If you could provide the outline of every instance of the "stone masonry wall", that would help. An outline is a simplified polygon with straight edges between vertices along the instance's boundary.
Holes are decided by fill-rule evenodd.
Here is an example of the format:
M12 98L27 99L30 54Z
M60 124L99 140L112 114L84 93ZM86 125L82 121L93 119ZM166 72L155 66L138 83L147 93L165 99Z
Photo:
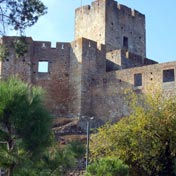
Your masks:
M105 42L107 49L107 51L118 49L122 49L123 48L134 54L142 56L144 59L146 56L146 47L145 20L145 16L137 11L129 8L123 5L119 4L118 5L116 1L111 0L107 0L106 11L106 19L105 26L106 24L105 31L106 31L105 36ZM126 44L128 46L124 46L124 36L127 39Z
M128 68L138 67L142 66L147 65L157 64L158 62L151 60L147 58L143 58L143 57L130 52L125 50L117 49L119 50L114 50L106 53L107 65L108 69L105 70L110 71L125 69ZM111 64L109 67L108 63L111 62Z
M70 56L71 60L70 58L69 78L69 89L70 95L69 108L69 112L70 116L74 117L77 116L77 118L80 114L81 110L81 92L82 86L81 88L82 82L82 38L71 43Z
M104 44L105 44L105 19L106 17L105 10L106 4L105 6L104 0L98 1L100 0L95 0L97 1L92 2L91 6L87 5L88 6L79 7L81 8L76 9L75 14L75 40L82 37L96 41L99 45Z
M112 51L112 50L125 48L131 52L136 54L142 56L142 58L146 57L146 53L145 24L145 16L137 11L129 8L125 6L118 4L113 0L97 0L92 2L91 6L84 6L76 9L75 22L75 39L82 37L90 39L98 42L98 44L105 44L107 51ZM126 41L128 46L124 47L124 37L126 37L128 41Z
M83 53L82 58L83 56L82 65L82 79L81 102L81 115L84 116L91 116L92 112L92 99L91 82L93 75L100 74L105 72L105 56L106 52L105 51L105 47L102 46L100 51L97 47L97 43L93 41L85 39L83 39L83 45L82 49Z
M146 66L127 69L106 73L103 75L96 75L94 78L94 82L92 82L92 88L93 100L92 104L93 110L93 114L100 119L105 122L109 120L113 121L118 119L129 114L129 110L124 95L124 91L131 88L133 90L138 93L154 92L158 92L162 91L170 94L175 94L176 88L176 81L175 77L176 69L176 62L169 62L171 63L157 64ZM141 74L142 80L142 84L138 86L135 82L135 74ZM174 70L174 78L165 82L163 80L164 76L165 78L164 72L169 73L171 78Z
M68 116L69 89L69 76L70 54L70 43L57 43L56 48L51 48L51 43L49 42L32 41L32 38L26 38L28 48L28 52L23 56L25 57L16 58L15 53L13 47L13 42L20 38L16 37L3 37L2 39L5 46L9 48L9 55L2 62L2 67L1 74L2 78L6 78L12 75L17 75L23 80L27 82L35 85L40 86L45 90L46 94L46 105L52 114L56 116ZM39 72L39 63L44 62L48 63L48 67L46 72Z
M97 43L93 41L83 38L82 38L72 42L71 47L70 58L70 67L69 88L71 102L70 100L69 104L69 114L75 117L91 114L92 108L92 93L90 90L90 81L93 75L94 75L98 73L104 73L105 71L105 47L101 45L101 49L100 51L97 47Z
M47 106L53 115L57 116L67 116L68 112L69 92L69 76L70 54L70 44L68 43L59 43L59 41L56 45L56 48L51 48L51 44L52 43L48 42L35 41L34 43L33 41L33 55L31 59L32 59L32 83L38 86L39 86L43 87L46 92L46 106ZM48 63L48 70L45 72L40 72L39 68L39 64L41 63L44 62Z
M18 40L18 37L10 37L4 36L2 39L2 44L4 44L8 49L8 53L7 57L2 60L1 63L1 77L5 79L5 78L16 75L20 77L23 80L29 83L31 83L31 58L33 51L32 43L32 39L31 38L27 38L26 41L28 45L28 51L23 57L17 58L13 47L14 43L14 42Z
M42 41L34 41L28 37L26 38L28 51L23 57L17 58L14 49L13 43L19 37L2 37L1 43L5 45L9 50L9 55L0 62L0 77L6 78L12 75L17 75L23 80L33 85L41 86L46 91L46 105L52 114L56 117L72 117L95 116L94 127L100 125L109 120L116 121L120 118L129 114L129 109L124 95L124 91L129 88L138 93L145 93L149 91L161 91L172 94L176 92L176 82L175 78L176 68L176 62L160 64L152 60L146 58L145 29L145 16L142 14L125 6L118 4L113 0L96 0L89 6L85 6L77 9L75 19L75 41L68 43L64 43L60 42L56 43L56 48L52 48L50 42ZM45 67L43 71L41 68L44 63Z

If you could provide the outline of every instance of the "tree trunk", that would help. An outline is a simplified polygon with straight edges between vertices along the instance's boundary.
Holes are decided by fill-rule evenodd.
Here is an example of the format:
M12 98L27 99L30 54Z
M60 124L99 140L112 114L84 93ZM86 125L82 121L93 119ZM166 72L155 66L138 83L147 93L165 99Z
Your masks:
M9 152L13 152L14 144L13 143L13 139L10 139L7 144L7 148ZM15 165L15 163L13 162L9 165L8 172L8 176L13 176L13 172Z

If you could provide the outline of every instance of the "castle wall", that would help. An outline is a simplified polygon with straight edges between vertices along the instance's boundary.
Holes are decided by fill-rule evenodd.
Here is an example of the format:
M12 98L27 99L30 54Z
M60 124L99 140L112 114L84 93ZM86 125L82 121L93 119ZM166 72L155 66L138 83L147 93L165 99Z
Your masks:
M2 59L1 64L1 77L5 79L5 78L16 75L26 82L31 83L31 59L30 59L33 52L32 41L32 39L31 38L27 38L26 41L28 45L28 51L24 56L19 58L15 56L17 55L16 54L14 50L14 42L18 40L18 37L10 37L4 36L2 39L2 45L3 43L5 47L8 48L8 54L6 58Z
M69 76L70 54L70 44L68 43L56 43L56 48L51 48L51 44L52 43L48 42L35 41L34 43L33 41L33 55L31 59L32 61L32 83L38 86L41 86L46 92L46 106L49 108L50 112L56 116L67 116L68 114L69 91ZM47 68L45 71L39 70L39 65L45 63Z
M70 116L75 117L76 117L80 116L81 110L81 99L82 81L82 39L80 39L71 43L70 56L71 60L70 58L69 78L69 89L70 95L69 108L69 112Z
M105 72L105 56L106 50L105 52L105 47L102 46L100 51L97 47L97 43L96 42L85 39L83 39L83 53L82 58L83 56L82 69L82 86L81 97L82 95L81 103L82 101L81 107L82 105L81 115L86 116L91 116L92 114L92 95L91 82L93 75L100 74Z
M106 53L107 63L107 69L106 69L108 72L111 71L124 69L129 68L138 67L142 66L147 65L157 64L158 62L151 60L147 58L143 58L143 57L130 52L125 50L117 49L119 50L114 50Z
M2 66L1 74L2 78L7 78L16 75L26 82L42 87L46 93L46 103L45 101L46 106L54 116L68 116L69 89L69 76L70 54L70 43L57 43L55 48L51 48L51 43L43 41L34 41L30 38L25 38L28 48L28 52L22 57L17 58L14 49L13 42L19 39L18 37L3 37L2 40L4 45L8 48L9 54L2 62ZM43 67L44 71L39 69L40 65L44 63L48 65Z
M130 85L126 82L124 82L117 78L115 72L110 72L107 74L97 76L94 78L94 82L92 82L92 92L93 96L92 105L93 109L92 109L94 116L100 120L102 124L108 121L113 121L124 116L128 114L128 111L123 94L124 92L124 88L126 87L130 87Z
M10 48L9 56L1 62L1 76L5 78L15 74L19 75L23 80L35 85L40 86L46 91L46 105L52 114L57 117L62 116L70 117L93 116L97 117L101 123L111 119L113 121L129 114L129 110L124 97L124 90L130 88L137 92L155 91L161 89L166 92L173 93L176 88L175 76L176 68L176 62L161 64L157 64L153 60L145 59L143 63L139 57L123 50L117 50L107 53L104 45L98 46L96 42L83 38L77 40L71 43L57 43L56 48L51 48L51 43L49 42L34 41L30 38L27 38L28 44L28 53L26 53L24 57L16 58L12 45L13 40L17 38L9 37L3 37L3 43ZM139 64L152 64L154 65L142 66L137 65L137 67L125 69L122 67L117 71L110 70L110 72L106 72L107 66L106 56L113 64L121 64L121 66L125 66L123 57L126 57L126 60L130 60L135 63L135 61ZM48 62L48 70L44 72L39 71L39 66L40 62Z
M153 92L153 93L163 91L164 93L175 94L176 86L176 80L175 76L176 70L176 62L169 62L171 63L157 64L121 70L107 73L103 75L98 75L94 77L94 81L92 84L92 90L93 100L92 105L95 116L101 119L101 121L105 122L109 120L112 121L116 120L124 116L129 115L129 109L124 96L124 91L131 88L133 90L138 93L142 93ZM136 74L138 77L141 73L141 80L136 78Z
M155 92L160 91L167 93L175 94L176 86L175 74L176 70L176 62L160 64L152 60L146 58L145 23L145 16L142 14L125 6L118 4L113 0L96 0L89 6L84 6L76 10L75 23L75 41L68 43L57 42L56 48L51 48L51 42L43 41L34 41L28 37L26 39L28 50L23 57L17 58L14 48L14 41L18 40L18 37L3 37L1 43L5 45L9 51L9 55L0 62L0 77L6 78L12 75L17 75L23 80L34 85L40 86L46 91L46 106L55 117L75 117L92 116L96 117L96 122L93 126L97 126L109 120L115 121L124 116L129 115L129 109L124 94L125 89L131 89L138 93L145 93L149 91Z
M69 82L70 92L70 96L72 99L72 101L70 101L69 110L73 117L74 116L83 116L91 114L92 110L92 94L90 84L91 79L94 74L105 72L105 47L101 45L101 49L100 51L97 47L97 43L93 41L83 38L81 38L71 43L73 44L70 46L72 46L70 54L71 58L70 63L70 78Z

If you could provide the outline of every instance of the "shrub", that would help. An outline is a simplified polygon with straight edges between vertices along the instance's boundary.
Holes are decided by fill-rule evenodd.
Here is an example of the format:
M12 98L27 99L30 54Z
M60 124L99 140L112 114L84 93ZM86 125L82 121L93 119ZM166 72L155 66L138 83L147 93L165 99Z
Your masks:
M124 164L122 160L120 160L116 157L103 157L105 158L101 158L97 161L89 165L88 167L86 176L104 176L102 175L111 176L128 176L129 171L129 167L125 164Z

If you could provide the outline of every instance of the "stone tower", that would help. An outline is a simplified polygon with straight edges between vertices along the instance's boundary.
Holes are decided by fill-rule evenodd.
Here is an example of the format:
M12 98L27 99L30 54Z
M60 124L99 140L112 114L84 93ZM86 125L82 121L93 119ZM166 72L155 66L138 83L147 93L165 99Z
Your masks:
M84 37L95 41L99 44L106 44L106 52L111 51L117 49L123 49L127 50L132 53L142 56L144 59L146 56L146 45L145 22L145 16L137 11L120 4L113 0L97 0L92 2L91 6L87 5L76 9L75 22L75 39L82 37Z

